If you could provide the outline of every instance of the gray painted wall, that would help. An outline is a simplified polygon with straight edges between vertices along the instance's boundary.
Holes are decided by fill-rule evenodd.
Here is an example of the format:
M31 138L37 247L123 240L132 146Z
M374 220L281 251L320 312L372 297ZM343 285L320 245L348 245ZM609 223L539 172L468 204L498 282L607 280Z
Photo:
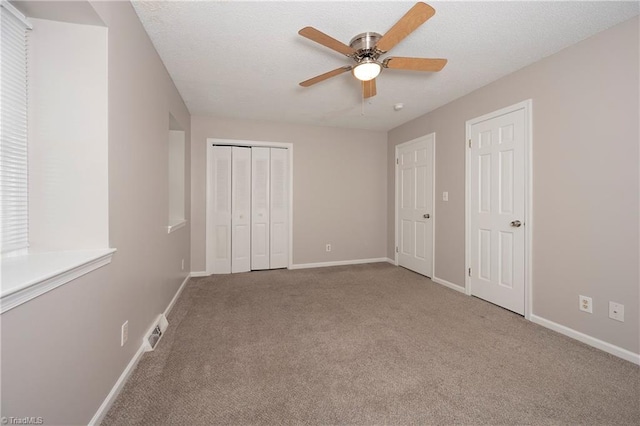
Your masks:
M206 138L214 138L293 143L293 263L297 264L386 257L387 224L386 211L387 200L386 187L387 172L386 133L369 131L318 127L310 126L193 116L191 121L192 137L192 212L191 216L192 230L192 271L205 271ZM332 243L332 251L328 253L324 250L326 243Z
M167 145L170 112L185 130L189 141L190 116L187 110L130 4L126 2L97 2L92 5L109 29L109 244L118 250L110 264L3 314L1 318L2 344L2 416L42 416L48 424L86 424L93 416L141 344L143 336L157 316L164 311L188 273L180 270L181 258L189 265L190 231L188 226L168 235L166 231L168 208L168 162ZM120 348L120 326L129 319L129 342ZM189 178L186 184L187 216L190 204ZM190 158L189 143L185 158ZM190 175L188 162L185 171Z
M436 229L435 276L464 287L465 261L465 121L530 98L533 104L533 313L539 316L634 352L639 352L639 209L639 19L634 18L523 69L442 107L390 131L388 149L388 256L392 257L394 248L394 205L395 189L393 160L395 145L432 132L436 132ZM608 301L625 303L625 322L621 323L608 318ZM578 310L579 294L593 297L594 313L590 315ZM449 191L449 202L442 202L442 191Z

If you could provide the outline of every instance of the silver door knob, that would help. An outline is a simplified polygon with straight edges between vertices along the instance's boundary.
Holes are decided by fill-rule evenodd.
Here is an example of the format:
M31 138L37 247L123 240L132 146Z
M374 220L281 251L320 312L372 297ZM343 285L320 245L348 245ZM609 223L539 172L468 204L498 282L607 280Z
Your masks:
M430 214L425 214L424 213L423 218L428 219L430 218Z
M521 226L523 224L518 220L514 220L516 221L512 221L510 224L511 227L516 227L516 228Z

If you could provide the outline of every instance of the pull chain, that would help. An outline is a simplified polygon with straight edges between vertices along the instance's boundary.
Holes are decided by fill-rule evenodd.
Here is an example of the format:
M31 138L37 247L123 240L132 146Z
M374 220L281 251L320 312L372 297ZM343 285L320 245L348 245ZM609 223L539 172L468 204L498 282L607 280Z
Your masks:
M363 81L361 82L362 88L362 92L361 90L362 95L361 112L361 116L364 116L365 114L364 109L365 105L364 88L365 82Z

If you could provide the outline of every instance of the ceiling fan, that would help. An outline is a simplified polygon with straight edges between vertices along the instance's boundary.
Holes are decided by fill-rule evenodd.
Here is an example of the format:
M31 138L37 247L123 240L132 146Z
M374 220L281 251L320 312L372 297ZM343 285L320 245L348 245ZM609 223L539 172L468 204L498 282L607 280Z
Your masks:
M384 36L374 32L366 32L355 36L347 45L331 37L312 27L305 27L298 32L300 35L353 59L357 64L344 66L299 83L302 87L307 87L348 71L352 71L353 75L362 82L364 99L376 96L376 78L384 68L434 72L440 71L447 63L446 59L417 58L407 57L388 57L381 61L378 59L392 48L435 14L435 10L430 6L422 2L417 2Z

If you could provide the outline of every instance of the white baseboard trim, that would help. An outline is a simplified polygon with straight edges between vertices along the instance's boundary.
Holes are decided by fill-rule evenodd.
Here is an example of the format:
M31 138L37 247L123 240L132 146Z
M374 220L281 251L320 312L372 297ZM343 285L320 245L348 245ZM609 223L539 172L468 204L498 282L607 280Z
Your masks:
M449 288L456 291L466 294L465 292L465 288L443 279L434 276L430 279L434 282Z
M130 376L135 369L142 356L146 352L144 343L142 343L109 393L93 417L88 424L91 426L98 425L101 423Z
M174 296L167 307L164 312L166 318L173 307L191 276L191 274L190 274L188 275L187 275L182 283Z
M531 321L544 327L552 330L572 338L588 345L604 351L613 355L631 362L637 365L640 365L640 354L635 353L583 333L533 314L531 314L530 319Z
M97 411L89 423L91 426L100 424L104 418L127 381L131 374L135 369L142 356L147 350L146 338L148 334L144 334L141 345L130 361ZM175 304L189 279L194 274L189 274L182 283L174 296L165 310L163 315L167 316ZM155 321L151 327L155 327Z
M391 265L398 266L395 260L390 258L386 258L386 262L390 263Z
M190 277L205 277L211 275L204 271L196 271L190 273Z
M341 261L323 262L315 263L297 264L291 265L290 269L303 269L323 267L339 266L350 265L385 262L389 262L391 260L388 258L373 258L369 259L360 259Z

